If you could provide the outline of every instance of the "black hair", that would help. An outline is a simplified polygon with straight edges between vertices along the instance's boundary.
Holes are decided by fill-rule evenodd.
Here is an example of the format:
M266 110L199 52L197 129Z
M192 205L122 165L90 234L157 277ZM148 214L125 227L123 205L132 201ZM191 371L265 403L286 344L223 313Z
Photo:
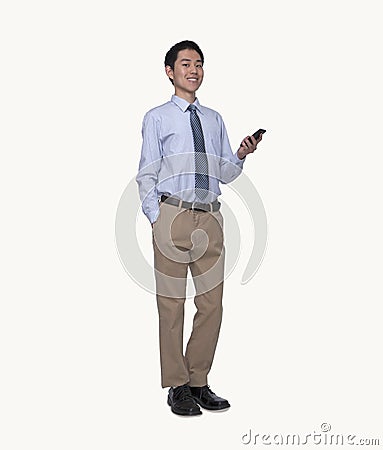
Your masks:
M169 65L173 71L174 69L174 64L177 59L179 51L185 50L187 49L194 50L200 55L201 59L202 65L204 64L204 56L202 51L198 45L194 42L189 40L184 40L172 46L166 54L164 63L165 67ZM169 78L173 85L173 80Z

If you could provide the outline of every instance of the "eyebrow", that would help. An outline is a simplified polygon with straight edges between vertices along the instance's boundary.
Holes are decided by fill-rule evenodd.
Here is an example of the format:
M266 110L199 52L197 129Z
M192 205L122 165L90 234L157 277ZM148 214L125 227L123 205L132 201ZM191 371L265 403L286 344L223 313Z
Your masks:
M193 60L186 58L181 59L181 63L183 61L185 61L191 62ZM197 60L194 61L197 62L201 62L202 64L202 60L201 59L197 59Z

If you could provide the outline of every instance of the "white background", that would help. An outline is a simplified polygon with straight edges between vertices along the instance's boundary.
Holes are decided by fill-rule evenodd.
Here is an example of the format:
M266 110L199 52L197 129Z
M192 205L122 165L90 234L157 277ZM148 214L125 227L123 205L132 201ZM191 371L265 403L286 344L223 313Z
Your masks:
M383 439L381 426L382 408L382 279L382 82L381 47L383 35L378 1L192 1L134 2L130 1L4 1L0 10L1 72L1 329L1 421L0 444L1 449L147 449L241 448L244 433L319 433L322 421L332 424L332 432ZM118 258L114 233L115 214L122 192L138 170L142 117L147 110L168 100L173 92L163 70L163 59L170 46L183 39L194 39L205 53L205 81L198 94L200 102L222 113L234 150L244 136L263 126L268 130L258 152L247 159L245 169L263 199L269 223L268 248L262 265L250 284L240 285L242 259L225 287L223 328L209 382L215 392L229 399L233 407L225 413L204 413L202 417L183 419L171 413L160 385L157 313L154 297L136 285L125 272ZM139 236L145 246L151 238L150 224L144 221Z

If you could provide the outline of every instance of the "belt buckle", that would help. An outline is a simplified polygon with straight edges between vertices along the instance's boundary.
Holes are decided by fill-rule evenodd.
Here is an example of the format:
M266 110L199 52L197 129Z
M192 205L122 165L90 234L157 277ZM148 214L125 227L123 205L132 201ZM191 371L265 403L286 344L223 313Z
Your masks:
M191 209L193 210L202 211L206 212L212 209L211 203L210 205L209 203L210 207L211 208L207 209L202 207L206 205L206 204L199 202L193 201L192 204Z

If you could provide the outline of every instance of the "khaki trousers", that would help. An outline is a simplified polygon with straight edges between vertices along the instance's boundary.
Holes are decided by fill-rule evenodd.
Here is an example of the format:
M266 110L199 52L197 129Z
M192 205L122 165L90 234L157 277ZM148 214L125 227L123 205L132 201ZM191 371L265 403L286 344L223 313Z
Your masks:
M159 217L153 226L154 263L156 286L156 296L159 315L159 325L161 376L162 387L179 386L187 383L191 386L202 386L207 384L207 377L213 361L221 324L225 250L223 236L223 219L220 211L210 212L188 210L161 202ZM183 346L184 307L188 268L190 269L195 289L194 303L197 309L193 321L192 332L187 344L184 355Z

